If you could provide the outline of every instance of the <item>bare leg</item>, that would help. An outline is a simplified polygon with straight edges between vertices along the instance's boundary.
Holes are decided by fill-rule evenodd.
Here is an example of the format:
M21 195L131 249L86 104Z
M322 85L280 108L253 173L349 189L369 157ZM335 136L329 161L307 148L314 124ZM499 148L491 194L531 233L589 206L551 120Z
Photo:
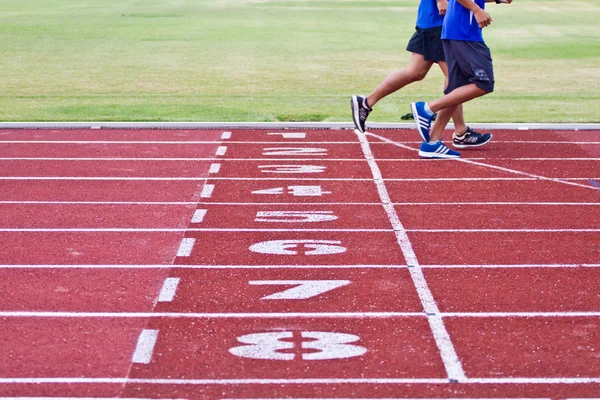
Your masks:
M436 113L445 108L457 106L473 99L487 94L488 92L476 86L476 85L472 83L467 85L457 88L450 93L427 104L432 112Z
M368 105L372 107L381 99L409 84L424 79L434 62L425 61L423 55L415 53L411 53L411 61L409 65L402 70L393 72L382 82L376 88L367 98Z
M436 119L430 132L430 141L436 141L440 140L443 134L444 130L450 119L454 114L455 116L459 106L452 106L443 109L438 112Z
M462 104L457 106L456 111L452 115L452 119L454 123L455 127L455 131L459 134L465 133L467 129L467 126L464 119L463 108ZM438 64L443 73L445 77L445 83L444 87L446 88L448 84L448 68L447 63L443 62L439 62ZM434 129L436 129L434 125Z

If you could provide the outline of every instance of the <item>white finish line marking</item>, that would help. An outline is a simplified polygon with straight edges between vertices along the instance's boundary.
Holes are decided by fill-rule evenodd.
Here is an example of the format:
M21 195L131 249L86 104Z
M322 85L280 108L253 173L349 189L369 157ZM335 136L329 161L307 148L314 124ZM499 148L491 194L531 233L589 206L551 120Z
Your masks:
M221 164L219 163L212 163L209 169L209 174L215 174L219 173L221 166Z
M193 223L201 223L203 222L208 210L204 209L197 209L195 211L191 221Z
M177 253L178 258L179 257L188 257L191 255L196 239L192 238L183 238Z
M216 156L223 156L225 155L227 150L227 146L219 146L216 152Z
M410 274L424 309L447 374L450 380L461 382L466 380L465 373L443 321L436 303L426 281L415 254L405 228L400 221L390 198L380 170L373 155L366 135L355 130L365 157L371 170L383 206L396 235L397 241L409 268Z
M215 185L211 184L205 184L202 190L201 194L201 198L208 198L212 197Z
M164 282L158 298L158 302L172 302L175 296L177 288L180 282L180 278L167 278Z
M145 364L149 364L151 361L154 349L158 336L158 330L154 330L144 329L140 335L138 339L137 343L132 359L133 363Z
M232 132L223 132L221 136L222 141L223 140L227 140L231 138L232 134Z

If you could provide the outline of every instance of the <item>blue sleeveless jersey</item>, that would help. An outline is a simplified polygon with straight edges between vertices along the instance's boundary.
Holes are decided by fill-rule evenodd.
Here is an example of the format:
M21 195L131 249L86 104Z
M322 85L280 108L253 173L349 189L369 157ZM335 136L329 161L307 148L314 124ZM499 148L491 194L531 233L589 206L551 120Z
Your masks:
M442 26L444 20L444 16L440 15L437 6L437 0L421 0L419 5L416 24L417 27L424 29Z
M479 26L472 12L463 6L456 0L449 0L448 7L444 21L442 31L442 39L465 41L483 42L482 30ZM485 6L485 0L472 0L483 9Z

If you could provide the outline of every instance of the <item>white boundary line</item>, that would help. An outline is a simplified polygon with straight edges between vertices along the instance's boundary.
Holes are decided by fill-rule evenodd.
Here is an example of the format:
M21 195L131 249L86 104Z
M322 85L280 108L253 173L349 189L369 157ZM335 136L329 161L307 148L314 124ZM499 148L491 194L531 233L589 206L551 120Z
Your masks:
M36 311L0 311L0 318L8 318L12 317L23 318L175 318L236 319L278 319L301 318L346 318L350 319L371 318L405 318L424 317L427 315L422 312L276 312L268 313L264 312L230 313L174 312L80 312L58 311L54 312ZM600 315L600 311L596 314Z
M230 181L328 181L351 182L369 182L373 179L365 178L317 178L257 177L248 178L240 177L139 177L117 176L106 177L86 176L0 176L0 180L13 181L123 181L219 181L223 182ZM492 177L464 178L456 177L454 178L383 178L382 181L387 182L435 182L476 181L531 181L538 182L541 180L536 178L508 177ZM595 189L595 187L570 182L573 181L581 181L600 180L600 178L593 178L582 177L578 178L548 178L544 180L570 184Z
M185 264L179 265L168 264L146 265L142 264L136 265L119 264L107 265L78 265L74 264L70 265L58 264L38 264L18 265L0 265L0 269L233 269L404 269L409 267L406 265L189 265ZM478 269L482 268L495 269L534 268L551 268L555 269L564 268L600 268L600 264L500 264L496 265L419 265L423 269Z
M453 382L448 379L440 378L345 378L265 379L172 379L109 378L55 377L51 378L0 378L0 384L142 384L165 385L265 385L269 384L278 385L351 384L383 384L387 385L416 384L448 384ZM468 378L462 383L469 384L532 384L536 385L559 384L575 385L580 384L595 384L600 383L600 377L574 377L552 378L516 378Z
M333 233L337 232L358 233L372 233L399 232L395 229L385 228L378 229L356 228L322 229L324 228L299 228L297 229L285 228L193 228L188 228L0 228L0 232L88 232L92 233L113 232L125 233L134 232L299 232L314 232ZM422 233L595 233L600 232L600 228L565 228L563 229L404 229L403 232Z
M429 320L432 314L425 312L269 312L224 313L190 312L82 312L60 311L0 311L0 318L170 318L174 319L183 318L228 319L277 319L300 318L336 318L340 319L371 318L406 318L425 317ZM600 318L600 311L562 312L441 312L437 311L435 324L444 318L571 318ZM450 379L456 380L457 378L450 377Z
M26 397L0 397L0 400L186 400L182 398L178 399L172 398L158 398L154 399L148 398L135 398L113 397L108 398L100 397L34 397L28 396ZM546 400L544 399L524 399L527 400ZM505 399L508 400L520 400L518 399ZM495 400L505 400L503 399L492 399ZM484 399L476 399L479 400L486 400Z
M327 162L333 163L344 162L364 163L365 159L345 158L224 158L207 157L203 158L179 157L71 157L0 157L0 161L58 161L62 162L75 161L79 162L88 161L141 162L151 161L174 162L206 162L210 161L231 162ZM559 161L600 161L600 157L596 158L586 157L577 157L534 158L530 157L504 158L476 157L464 158L469 160L482 161L490 160L497 161L550 161L554 162ZM384 163L389 162L422 163L431 161L415 158L376 158L376 161ZM438 162L448 162L452 160L438 160ZM393 142L400 144L402 142Z
M356 130L355 132L360 142L365 158L369 164L382 204L395 233L399 246L408 265L411 276L427 318L447 374L450 380L461 382L465 380L466 376L453 344L447 331L434 298L428 286L413 249L406 230L400 221L390 198L379 168L372 154L366 135Z
M355 130L353 123L343 122L1 122L0 129L89 129L93 128L98 129L257 129L299 129L303 128L314 129L340 129ZM578 123L558 124L536 123L474 123L469 125L474 129L532 130L600 130L600 123ZM369 124L370 129L414 129L414 123L380 123L374 122ZM446 129L454 129L453 123L449 123Z
M196 141L192 140L184 141L162 140L142 140L138 141L132 140L67 140L56 139L52 140L0 140L0 144L149 144L182 145L197 145L212 144L216 145L224 143L221 141ZM286 141L228 141L227 144L270 145L279 145L283 144L290 145L323 145L327 144L336 145L358 145L358 142L346 141ZM494 143L513 144L559 144L582 145L600 145L600 142L592 141L587 142L579 141L567 141L551 140L545 141L523 140L494 140ZM402 144L420 144L420 141L406 140L401 141ZM386 143L371 143L371 145L383 145Z
M39 205L43 204L52 205L149 205L171 206L192 205L220 205L243 206L287 206L310 207L318 205L323 206L345 206L349 205L376 206L380 207L382 203L368 202L314 202L307 203L273 202L249 202L245 203L231 202L178 202L174 201L170 202L150 201L76 201L26 201L0 200L0 205L4 204L13 205ZM395 206L440 206L463 205L488 206L577 206L600 206L600 202L593 203L589 202L481 202L426 202L420 203L406 202L391 203Z

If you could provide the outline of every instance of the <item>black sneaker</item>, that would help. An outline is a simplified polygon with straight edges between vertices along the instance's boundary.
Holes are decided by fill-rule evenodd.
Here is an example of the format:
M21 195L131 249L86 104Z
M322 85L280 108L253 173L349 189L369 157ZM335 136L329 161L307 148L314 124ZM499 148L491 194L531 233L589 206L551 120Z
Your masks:
M353 118L354 123L356 127L361 133L365 133L365 126L366 120L369 114L372 110L367 103L367 98L362 96L355 95L351 97L351 106Z
M467 126L467 131L462 135L458 135L454 131L452 138L452 143L454 147L459 148L464 148L477 147L482 146L488 143L492 138L492 134L488 133L483 134L475 131L468 127Z

